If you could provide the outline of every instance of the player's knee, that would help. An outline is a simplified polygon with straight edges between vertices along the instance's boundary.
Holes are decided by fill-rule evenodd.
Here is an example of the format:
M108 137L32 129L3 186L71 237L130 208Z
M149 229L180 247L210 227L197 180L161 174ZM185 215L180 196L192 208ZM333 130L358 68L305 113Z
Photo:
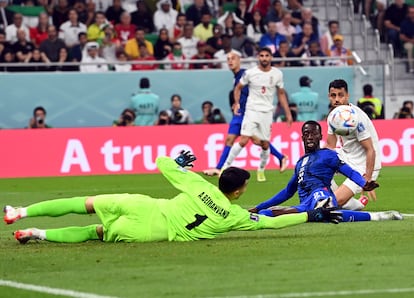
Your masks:
M104 235L103 231L103 227L102 225L98 225L96 228L96 232L98 236L101 241L103 240L103 233Z
M234 135L228 135L226 138L225 144L227 145L225 146L229 146L231 147L233 145L236 138L236 136Z

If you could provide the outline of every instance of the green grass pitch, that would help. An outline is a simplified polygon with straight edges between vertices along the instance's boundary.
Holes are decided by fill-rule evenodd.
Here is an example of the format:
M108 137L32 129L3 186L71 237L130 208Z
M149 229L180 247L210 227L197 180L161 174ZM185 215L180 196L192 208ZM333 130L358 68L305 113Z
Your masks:
M98 297L106 296L117 297L264 297L414 297L414 218L397 221L330 224L305 224L280 230L268 230L252 232L232 232L213 240L179 243L110 244L97 241L75 244L58 244L43 242L30 242L26 245L19 245L12 236L12 231L26 227L53 228L71 225L84 225L98 222L95 215L68 215L58 218L28 218L9 226L1 223L0 234L0 281L8 281L74 291L94 294ZM10 179L0 180L0 203L20 206L47 199L106 193L138 192L158 197L172 198L177 192L162 175L141 175ZM367 210L397 210L403 213L414 213L414 167L388 167L383 169L378 180L381 186L377 191L378 201L369 203ZM290 178L291 171L281 174L277 171L267 171L267 183L256 183L254 171L248 190L238 203L247 208L271 196L284 186ZM0 297L63 297L45 293L0 285ZM298 198L292 198L286 205L296 204ZM217 177L207 178L215 184Z

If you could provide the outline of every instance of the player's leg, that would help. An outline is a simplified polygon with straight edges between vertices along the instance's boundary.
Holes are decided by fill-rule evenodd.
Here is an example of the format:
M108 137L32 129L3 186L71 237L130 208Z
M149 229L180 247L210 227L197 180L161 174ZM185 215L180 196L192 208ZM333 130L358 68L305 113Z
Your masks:
M225 141L225 145L223 150L220 156L219 161L216 167L217 168L208 169L203 171L204 174L210 176L220 175L220 171L224 164L234 143L236 139L239 135L239 133L236 134L228 134ZM230 133L230 129L229 127L229 131Z
M392 211L370 212L360 211L344 210L339 210L342 214L343 220L343 222L347 222L370 221L374 221L395 220L402 220L403 216L397 211Z
M10 206L5 206L3 210L5 214L4 216L4 220L7 224L11 224L22 218L29 217L46 216L50 216L55 217L60 216L71 213L84 214L88 213L85 203L88 197L85 196L81 197L65 198L38 202L26 207L15 208Z
M269 145L269 141L271 137L272 115L272 112L264 112L260 113L256 112L254 115L254 120L257 124L256 130L253 134L262 141L260 143L262 150L260 154L260 161L257 172L257 179L260 183L260 181L266 181L266 178L264 174L264 171L269 159L270 152Z
M279 168L280 173L282 173L287 169L288 163L288 156L286 155L284 155L280 152L269 142L269 144L270 154L271 154L277 158L278 158L280 166L280 170Z

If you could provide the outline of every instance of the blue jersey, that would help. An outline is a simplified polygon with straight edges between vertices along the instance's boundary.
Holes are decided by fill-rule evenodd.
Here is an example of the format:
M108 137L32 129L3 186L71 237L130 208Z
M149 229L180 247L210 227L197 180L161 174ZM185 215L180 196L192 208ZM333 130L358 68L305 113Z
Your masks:
M242 88L240 98L240 102L239 100L240 107L239 111L240 115L233 115L232 119L230 122L228 132L230 134L240 135L241 125L244 116L246 105L247 99L249 94L249 90L247 85ZM240 69L234 76L234 83L233 87L234 87L238 84L246 69Z
M311 153L306 154L299 159L295 167L294 173L287 186L272 198L262 203L257 206L258 210L264 209L273 206L278 205L292 197L297 191L299 196L300 206L295 207L301 212L314 208L316 202L327 197L332 197L336 204L335 197L330 187L334 174L338 171L362 187L365 185L366 181L359 173L346 164L340 159L335 151L328 149L321 149Z

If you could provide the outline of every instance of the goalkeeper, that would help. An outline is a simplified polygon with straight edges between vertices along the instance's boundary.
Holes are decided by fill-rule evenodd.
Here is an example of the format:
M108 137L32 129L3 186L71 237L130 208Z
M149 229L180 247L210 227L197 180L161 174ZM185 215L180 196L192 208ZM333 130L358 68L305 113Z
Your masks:
M337 207L338 205L334 194L330 187L333 175L338 171L353 181L366 191L371 191L379 186L375 181L367 181L364 177L341 160L336 152L330 149L320 149L320 142L322 138L321 127L319 123L313 120L305 122L302 126L302 139L305 150L305 155L300 158L296 164L295 171L287 186L273 197L251 209L249 211L270 216L303 212L314 209L320 206L331 207ZM401 214L396 211L376 212L369 212L340 210L344 221L397 220L403 219ZM298 192L300 204L292 207L276 207L291 198L297 191Z
M5 207L4 221L9 225L24 217L51 216L60 216L70 213L84 214L91 213L96 213L102 224L79 227L71 227L43 230L32 228L14 232L15 238L23 244L30 240L45 240L55 242L81 242L89 240L102 240L106 242L116 242L187 241L214 238L219 235L232 230L244 230L277 229L312 221L321 221L338 223L341 219L340 215L331 209L321 208L307 212L282 216L275 218L254 214L231 202L237 199L245 192L250 174L243 169L232 167L227 168L220 177L218 188L204 179L199 175L187 169L196 158L189 152L183 152L174 160L167 157L158 157L156 161L158 168L171 184L182 192L172 199L156 199L142 194L107 194L88 197L77 197L39 202L24 208Z

